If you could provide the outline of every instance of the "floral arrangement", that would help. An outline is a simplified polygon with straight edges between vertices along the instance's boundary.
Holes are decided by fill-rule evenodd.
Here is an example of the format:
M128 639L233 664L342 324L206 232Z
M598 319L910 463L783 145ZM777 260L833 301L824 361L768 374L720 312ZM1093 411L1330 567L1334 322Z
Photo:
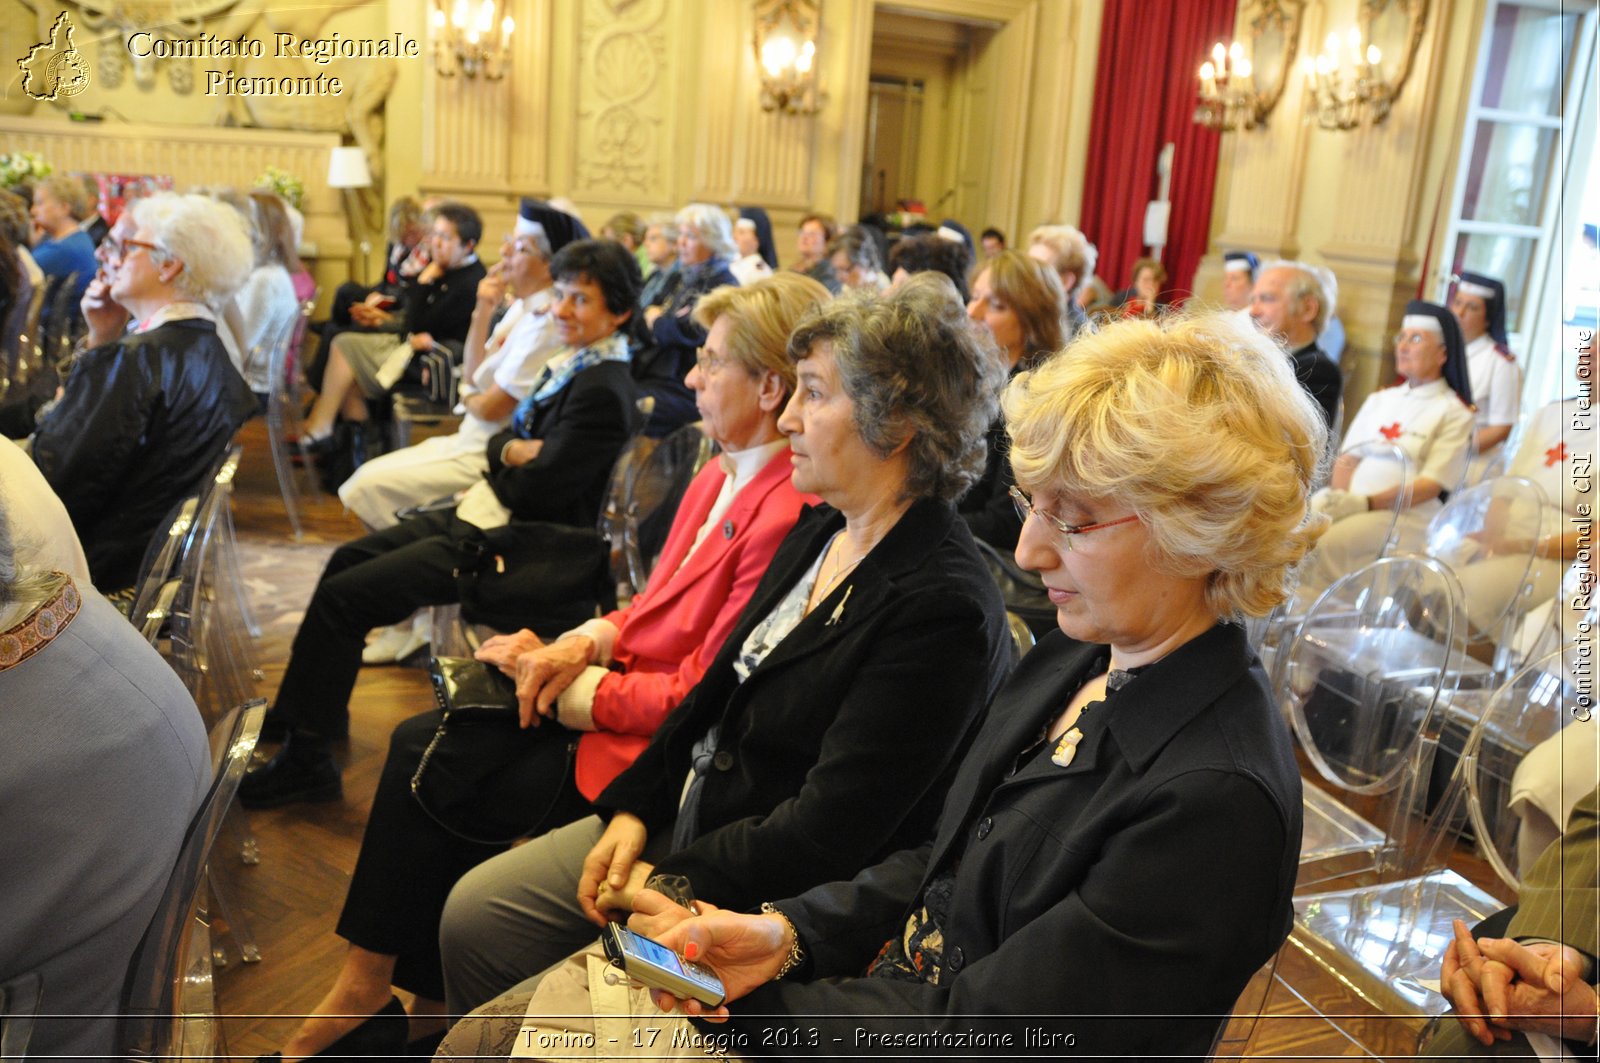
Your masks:
M272 192L277 195L296 209L300 209L305 192L305 186L299 178L274 166L268 166L256 181L256 186Z
M53 172L53 167L37 153L26 150L0 154L0 187L11 188L23 183L36 181L45 177Z

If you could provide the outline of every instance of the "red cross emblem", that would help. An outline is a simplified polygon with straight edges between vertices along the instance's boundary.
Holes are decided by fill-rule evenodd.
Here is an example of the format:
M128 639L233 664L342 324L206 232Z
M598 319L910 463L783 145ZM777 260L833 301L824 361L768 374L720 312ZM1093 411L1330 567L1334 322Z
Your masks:
M1391 425L1380 427L1379 434L1386 440L1391 442L1398 439L1402 435L1402 430L1400 422L1396 422Z
M1545 451L1545 463L1546 467L1550 467L1560 462L1565 460L1568 455L1564 442L1563 442Z

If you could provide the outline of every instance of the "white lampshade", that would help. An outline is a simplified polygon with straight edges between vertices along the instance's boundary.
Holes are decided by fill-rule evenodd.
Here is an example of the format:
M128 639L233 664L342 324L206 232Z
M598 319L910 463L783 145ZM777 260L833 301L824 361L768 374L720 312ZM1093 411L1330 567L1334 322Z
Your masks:
M371 176L364 150L358 146L332 148L330 157L327 181L329 187L341 189L370 187L372 183Z

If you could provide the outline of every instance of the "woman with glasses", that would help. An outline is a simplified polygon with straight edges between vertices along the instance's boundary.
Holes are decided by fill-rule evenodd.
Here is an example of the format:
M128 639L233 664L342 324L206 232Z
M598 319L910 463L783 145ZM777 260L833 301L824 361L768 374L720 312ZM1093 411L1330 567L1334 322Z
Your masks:
M1441 504L1440 494L1457 484L1465 470L1474 424L1471 387L1461 331L1449 309L1415 299L1408 304L1395 343L1395 364L1404 382L1369 395L1347 430L1327 488L1314 495L1312 506L1335 522L1307 564L1300 597L1304 600L1376 557L1390 530L1397 502L1402 511L1398 527L1402 542L1418 539ZM1371 442L1398 445L1410 466L1409 491L1401 498L1405 473L1399 461L1383 457L1360 457L1349 452Z
M611 915L623 915L652 874L687 880L692 893L738 908L842 877L929 836L971 726L1010 667L1011 650L998 593L952 503L982 469L984 430L994 417L999 368L992 349L969 328L952 285L940 277L916 277L889 296L844 295L806 316L788 340L798 384L778 423L792 449L793 485L830 503L801 514L705 675L632 763L595 798L609 818L589 817L496 857L463 876L447 904L440 936L452 1012L483 1004L590 942ZM521 1017L528 985L490 1006ZM469 1019L463 1037L496 1026Z
M1301 830L1301 788L1289 737L1238 618L1266 613L1286 596L1293 568L1326 522L1307 516L1307 496L1325 444L1323 420L1277 347L1232 315L1125 323L1079 339L1062 355L1016 377L1003 400L1024 524L1016 558L1044 579L1062 629L1043 638L993 701L948 790L936 832L854 876L804 891L725 899L697 888L697 915L650 891L639 895L630 927L718 973L728 1001L716 1009L659 995L656 1002L714 1024L691 1029L681 1017L637 1023L660 1030L646 1056L709 1032L763 1055L914 1052L919 1055L1202 1056L1249 978L1287 936ZM607 1014L648 1014L651 1001L569 959L545 978L526 1009L552 1045L567 1025L614 1037Z
M40 423L31 449L37 464L68 509L84 547L95 586L108 594L133 585L148 541L173 505L195 490L256 404L219 338L215 314L207 307L227 300L242 286L254 263L250 239L234 210L205 196L164 194L137 201L129 208L135 232L124 239L112 233L104 260L108 285L91 285L84 299L92 346L77 358L60 401Z

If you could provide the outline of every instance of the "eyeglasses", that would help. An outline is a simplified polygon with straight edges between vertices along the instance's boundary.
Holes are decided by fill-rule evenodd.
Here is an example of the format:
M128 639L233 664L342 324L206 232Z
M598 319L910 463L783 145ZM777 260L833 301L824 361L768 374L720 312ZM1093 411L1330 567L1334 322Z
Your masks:
M704 347L699 347L696 352L696 366L702 376L708 376L713 374L728 363L728 359L707 353Z
M1111 521L1079 525L1070 525L1053 515L1034 506L1030 498L1018 487L1014 485L1007 490L1019 517L1025 524L1030 515L1039 517L1064 537L1068 551L1073 550L1073 536L1138 521L1137 514Z
M122 241L116 253L120 259L126 256L131 248L143 248L152 254L166 254L165 249L154 243L130 238Z
M1423 344L1430 340L1438 338L1436 333L1423 331L1401 331L1394 334L1393 341L1396 345L1406 344L1413 346Z

